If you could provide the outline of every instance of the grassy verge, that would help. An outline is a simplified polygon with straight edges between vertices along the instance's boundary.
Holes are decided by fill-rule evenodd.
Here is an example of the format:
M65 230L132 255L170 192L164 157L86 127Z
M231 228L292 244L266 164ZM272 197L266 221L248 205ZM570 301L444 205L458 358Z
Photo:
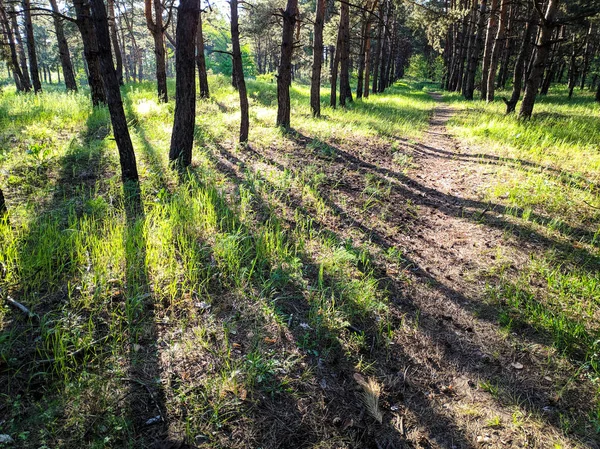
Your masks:
M497 254L495 266L488 271L489 299L492 304L503 308L502 323L510 330L519 330L519 322L525 322L548 334L558 349L585 362L579 372L597 380L600 373L600 360L598 355L600 288L600 157L598 149L600 138L599 106L591 93L576 91L573 99L568 99L565 89L556 86L548 96L541 97L536 105L534 116L530 121L520 121L513 115L505 116L503 103L464 102L455 94L445 94L445 99L456 107L458 112L448 125L451 132L463 141L465 157L480 164L492 175L484 193L487 202L505 205L509 214L527 223L530 230L548 240L542 242L532 234L529 244L536 249L527 263L523 264L517 277L508 269L513 262L510 254Z

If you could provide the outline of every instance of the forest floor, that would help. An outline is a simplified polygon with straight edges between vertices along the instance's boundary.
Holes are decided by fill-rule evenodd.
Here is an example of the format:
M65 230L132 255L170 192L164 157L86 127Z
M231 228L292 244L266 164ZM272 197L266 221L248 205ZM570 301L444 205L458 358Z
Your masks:
M151 102L153 87L135 86L125 97L142 176L144 216L131 216L120 190L113 144L107 138L106 111L82 112L56 134L30 126L5 132L1 140L23 151L4 158L13 225L0 227L2 287L41 317L29 321L11 308L1 309L0 394L0 433L10 434L21 447L318 448L597 448L600 429L598 333L600 294L598 156L594 147L597 122L593 101L559 107L560 113L539 108L541 118L528 124L502 117L498 105L467 103L400 83L387 93L351 105L348 111L325 109L321 121L309 117L306 87L294 91L296 128L286 133L274 129L273 85L249 83L254 126L249 148L238 148L231 139L236 127L235 91L221 84L210 102L200 103L194 168L181 180L167 168L166 157L171 108ZM36 150L24 142L23 134L45 136L49 149ZM3 109L13 125L19 114ZM541 141L544 129L556 138ZM84 121L88 131L77 135ZM575 141L577 155L567 146Z

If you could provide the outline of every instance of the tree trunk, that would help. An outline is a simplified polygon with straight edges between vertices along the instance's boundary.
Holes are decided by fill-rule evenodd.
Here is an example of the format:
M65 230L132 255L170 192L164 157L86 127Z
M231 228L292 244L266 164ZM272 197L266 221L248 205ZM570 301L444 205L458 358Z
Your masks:
M487 84L487 101L490 102L494 101L495 91L495 85L496 75L501 49L504 43L506 26L509 2L510 0L502 0L500 8L500 19L495 39L493 44L487 80L483 81Z
M378 75L380 62L381 48L383 44L382 40L384 27L383 17L384 7L383 3L380 3L379 12L379 19L378 34L376 51L374 55L373 74L372 91L376 94L378 91Z
M130 181L138 183L138 176L135 155L129 132L120 92L120 88L111 53L111 42L107 15L103 0L90 0L96 39L97 49L105 92L115 139L118 148L123 182L126 183Z
M204 99L208 99L210 96L209 91L209 87L208 83L204 50L204 44L202 24L202 12L200 12L198 19L198 25L196 37L196 61L198 72L200 92L200 98Z
M88 81L90 87L92 102L94 107L107 102L102 79L101 74L98 45L94 28L91 18L90 5L86 0L73 0L73 4L76 12L77 19L76 23L79 29L82 39L85 60L87 65Z
M278 107L276 124L286 128L290 127L291 106L290 101L291 69L291 65L293 50L294 30L297 18L298 10L298 0L288 0L286 8L282 13L283 19L283 24L281 52L279 71L277 81Z
M349 83L350 71L349 63L350 51L350 31L349 6L347 2L342 2L340 8L340 28L341 44L339 54L340 52L340 95L339 100L340 106L345 107L346 105L346 100L352 101L352 96Z
M241 49L239 35L240 37L238 18L238 0L230 0L231 14L231 32L233 56L232 61L235 68L234 72L236 77L237 88L239 93L241 117L239 139L240 144L244 145L248 142L249 124L249 106L243 69Z
M586 38L586 40L581 76L580 89L582 90L585 88L586 80L588 74L590 59L591 57L593 44L592 39L594 28L593 24L591 21Z
M552 43L551 38L554 27L554 20L558 10L559 0L549 0L545 16L542 20L541 27L537 44L537 50L532 69L526 83L525 94L520 108L519 117L527 119L531 118L538 90Z
M370 80L371 56L371 32L372 20L370 17L366 24L365 33L365 53L364 57L365 63L365 69L363 94L364 98L369 98ZM374 10L376 6L376 1L372 9Z
M473 100L475 75L478 61L484 26L485 11L487 2L487 0L480 0L479 16L477 24L477 29L472 47L472 49L468 63L468 68L466 76L465 88L463 94L466 100Z
M8 218L8 210L7 208L5 198L2 190L0 187L0 220L7 220Z
M310 102L312 113L314 117L320 117L320 98L321 76L323 53L323 30L325 14L325 10L326 0L317 0L315 21L314 26L313 59L311 82Z
M496 31L498 24L498 18L497 13L499 0L492 0L490 16L488 20L484 49L484 53L482 65L481 97L482 101L487 99L487 85L489 71L492 58L494 43L494 39L496 35Z
M534 10L531 10L530 16L526 26L522 42L515 64L513 78L513 85L512 94L510 100L506 101L507 108L506 113L508 114L514 112L517 103L520 97L521 90L523 83L523 75L525 71L525 65L528 54L529 55L531 44L531 40L535 26L535 21L538 13Z
M7 12L2 3L0 3L0 20L4 29L8 43L10 54L10 64L16 87L19 92L27 91L27 87L25 83L23 74L19 63L16 45L10 22L9 21Z
M192 160L192 153L195 119L196 92L195 71L195 35L197 30L200 9L198 0L181 0L178 9L178 17L176 31L176 92L174 120L169 157L174 166L181 169L190 165Z
M17 21L17 15L15 11L12 2L10 5L10 11L13 33L16 45L16 49L19 57L20 70L22 74L22 79L23 89L26 93L32 90L32 86L27 64L27 60L22 40Z
M42 91L37 58L37 54L35 46L35 40L31 15L31 5L30 0L23 0L22 4L25 29L27 40L27 47L29 59L29 66L35 93L38 93Z
M145 0L145 16L147 26L153 37L156 68L157 87L159 102L168 102L167 82L166 55L164 37L165 31L162 18L163 8L161 0ZM152 13L154 9L154 19Z
M116 64L116 72L118 80L120 85L123 85L123 63L122 54L119 43L118 38L115 14L114 4L115 0L107 0L109 28L112 46L114 53L115 60Z
M341 44L341 31L338 27L338 32L337 41L335 49L335 53L332 59L331 71L330 86L331 84L330 93L330 106L335 109L337 104L337 82L340 62Z
M50 0L51 7L54 12L53 18L54 26L58 44L59 56L63 72L63 76L65 83L66 89L72 91L77 91L77 85L71 60L70 53L67 41L65 37L63 24L61 18L56 14L60 13L56 0Z

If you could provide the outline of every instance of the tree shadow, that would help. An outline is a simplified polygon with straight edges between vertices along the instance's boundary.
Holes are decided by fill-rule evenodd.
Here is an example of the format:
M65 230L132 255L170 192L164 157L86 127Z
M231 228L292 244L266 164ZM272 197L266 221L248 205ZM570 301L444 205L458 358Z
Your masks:
M423 323L428 338L432 338L438 347L445 348L443 358L449 365L457 367L472 379L481 379L490 384L495 385L500 392L498 401L520 407L556 428L560 428L560 423L557 415L543 416L540 410L555 404L548 389L541 388L537 379L521 378L512 371L510 367L503 366L501 361L506 356L514 356L514 350L506 343L503 356L499 361L487 355L487 348L475 343L473 337L464 338L475 331L469 326L445 316L443 312L434 313L419 306L406 292L405 285L389 274L384 266L374 263L376 276L384 289L390 292L394 309L398 307L398 314L418 317ZM499 312L493 307L467 297L439 280L408 257L404 256L404 267L411 272L418 281L428 285L442 297L449 300L478 320L487 321L497 327ZM361 229L376 244L386 250L398 246L398 242L391 241L379 232L366 226L342 209L330 197L326 202L328 207L345 222L346 229ZM517 318L514 323L521 332L519 339L522 343L528 341L545 344L552 342L549 335L539 328L534 328L525 322L519 322ZM302 201L290 194L285 199L294 210L308 212L309 216L315 215L302 209ZM352 328L365 332L373 329L373 324L351 323ZM220 149L220 156L229 159L235 165L241 165L239 158ZM576 397L565 400L565 408L573 401L590 405L590 398ZM289 306L283 306L286 315L298 314L297 303ZM285 169L279 162L274 161L270 164L280 169ZM395 360L406 360L407 356L399 353ZM355 170L359 171L364 164L355 164ZM420 404L427 402L428 398L422 395ZM315 225L324 229L328 229L328 224ZM423 364L417 360L409 360L413 364ZM514 391L521 391L522 395L515 396ZM270 163L267 157L261 156L262 160ZM440 419L436 416L433 423ZM578 357L576 352L572 356Z

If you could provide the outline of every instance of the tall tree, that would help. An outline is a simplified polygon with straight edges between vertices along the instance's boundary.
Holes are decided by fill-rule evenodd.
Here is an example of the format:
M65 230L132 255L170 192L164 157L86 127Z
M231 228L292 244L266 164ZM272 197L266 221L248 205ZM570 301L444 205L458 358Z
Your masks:
M340 99L339 97L340 106L345 107L346 105L346 100L352 101L352 95L350 87L350 21L349 4L345 1L341 3L340 10L340 35L341 39L339 48L340 58Z
M231 14L231 27L232 49L233 50L232 61L234 68L234 75L236 78L236 84L239 95L241 117L239 139L240 144L246 144L248 140L249 126L249 107L243 68L240 39L238 12L238 0L230 0Z
M90 5L87 0L73 0L73 3L77 19L76 23L80 32L82 39L84 54L87 65L88 82L90 87L92 103L96 106L106 102L106 97L102 80L97 39L94 29L94 24L91 19Z
M20 66L20 70L22 74L22 82L24 91L29 92L32 88L31 78L30 77L27 64L27 60L17 19L17 14L14 8L14 4L9 2L9 16L11 17L12 29L12 33L13 33Z
M103 0L90 0L96 40L98 58L101 69L101 76L104 87L114 135L118 149L123 183L138 182L138 175L135 155L129 132L121 96L119 83L113 63L111 51L111 42L107 14Z
M554 28L556 27L555 18L557 14L560 0L549 0L545 15L541 17L540 31L537 42L537 49L532 68L527 80L524 95L519 114L519 117L527 119L531 118L537 94L546 65L548 57L552 44L551 38Z
M109 28L113 52L114 52L114 57L116 64L116 71L119 82L122 86L123 82L123 61L122 54L119 42L117 30L117 25L115 13L115 0L107 0L108 16Z
M35 45L35 39L33 29L33 25L31 13L31 4L30 0L22 0L23 11L23 15L25 27L25 31L27 40L27 47L29 59L29 66L35 93L41 92L42 88L39 74L38 61Z
M183 169L191 164L195 119L196 92L195 71L195 35L197 31L200 8L198 0L180 0L178 8L176 31L176 40L177 44L175 49L176 67L176 91L174 121L169 156L171 162L177 169Z
M292 61L294 38L294 30L297 18L298 10L298 0L287 0L287 4L286 9L281 11L283 22L282 38L279 71L277 78L277 90L278 106L276 124L286 128L290 127L291 104L290 99L290 92Z
M494 43L494 39L498 21L497 11L499 0L492 0L490 9L491 9L487 27L486 34L482 67L481 96L482 101L487 99L487 83Z
M17 90L21 92L29 91L32 88L27 84L19 62L15 38L14 37L12 28L8 16L8 12L5 7L4 3L0 1L0 22L7 39L10 53L10 63Z
M63 24L58 5L56 0L50 0L50 4L53 11L53 19L54 27L57 38L58 50L66 88L72 91L77 91L77 84L75 78L74 72L69 49L67 41L65 36Z
M508 9L510 0L501 0L500 13L500 17L496 34L491 52L489 71L487 75L487 79L482 79L482 91L483 89L483 84L486 84L487 101L490 102L494 101L495 91L495 83L497 70L502 47L504 43L506 26L508 18Z
M475 77L477 65L477 61L479 60L481 44L485 19L485 13L487 2L487 0L481 0L480 3L476 32L473 39L471 51L468 60L467 72L465 76L465 85L463 91L463 96L468 100L472 100L475 86Z
M164 102L168 102L166 61L165 38L165 31L168 25L168 19L165 25L163 21L163 5L161 0L144 0L146 24L153 37L156 68L157 88L159 101ZM185 39L189 39L188 35Z
M515 62L513 78L513 85L511 98L505 101L507 107L506 112L508 114L514 112L521 93L525 69L526 59L530 52L532 36L536 27L535 22L537 15L537 11L529 7L529 18L526 24L520 49Z
M314 26L313 49L313 60L311 80L311 88L310 101L312 113L314 117L320 117L320 98L321 76L324 44L323 43L323 33L325 14L325 10L326 0L317 0L316 5L316 13Z
M196 37L196 62L198 70L200 93L200 98L207 99L210 97L207 73L206 67L205 54L204 55L205 49L202 24L202 11L199 12L198 25Z

